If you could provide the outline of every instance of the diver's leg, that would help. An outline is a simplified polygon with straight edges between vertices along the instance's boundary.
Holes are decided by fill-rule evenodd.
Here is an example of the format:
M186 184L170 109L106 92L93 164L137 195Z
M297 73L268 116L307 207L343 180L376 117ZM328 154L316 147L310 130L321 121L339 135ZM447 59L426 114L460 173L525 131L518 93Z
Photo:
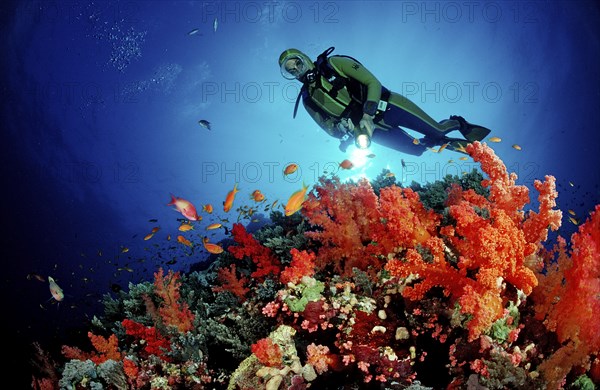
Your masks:
M388 102L388 107L383 118L386 124L395 127L405 127L414 130L434 139L441 138L449 132L460 128L460 121L452 119L446 119L438 123L413 102L407 98L397 93L392 93Z
M377 144L382 145L403 153L419 156L426 150L425 146L419 143L415 143L413 137L400 128L393 128L388 130L384 130L380 128L376 128L373 134L372 141Z

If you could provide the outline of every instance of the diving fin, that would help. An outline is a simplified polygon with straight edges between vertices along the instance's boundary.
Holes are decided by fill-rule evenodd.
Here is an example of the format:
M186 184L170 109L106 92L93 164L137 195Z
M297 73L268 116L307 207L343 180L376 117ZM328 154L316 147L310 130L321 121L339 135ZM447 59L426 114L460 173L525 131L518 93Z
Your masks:
M471 142L483 140L487 135L488 136L491 130L479 125L472 124L468 122L462 117L453 115L449 118L457 121L460 123L460 127L459 132L465 137L467 141Z

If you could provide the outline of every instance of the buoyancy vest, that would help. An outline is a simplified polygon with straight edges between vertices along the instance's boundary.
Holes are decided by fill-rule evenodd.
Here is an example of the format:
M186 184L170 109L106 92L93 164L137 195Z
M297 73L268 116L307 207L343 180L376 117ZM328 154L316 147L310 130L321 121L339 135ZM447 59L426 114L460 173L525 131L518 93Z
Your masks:
M324 119L335 117L340 118L349 117L358 122L362 116L363 105L366 99L367 93L367 87L356 80L340 75L330 63L328 58L335 57L344 57L349 58L360 64L359 61L352 57L344 55L339 55L329 56L335 47L330 47L318 56L316 61L314 62L315 68L303 77L303 85L296 100L293 117L295 118L297 111L300 99L313 110L320 113ZM311 96L309 89L311 87L313 95L317 93L326 99L330 99L332 104L343 108L339 113L328 112L324 107L316 103ZM340 99L340 91L344 89L346 90L345 96L350 98Z

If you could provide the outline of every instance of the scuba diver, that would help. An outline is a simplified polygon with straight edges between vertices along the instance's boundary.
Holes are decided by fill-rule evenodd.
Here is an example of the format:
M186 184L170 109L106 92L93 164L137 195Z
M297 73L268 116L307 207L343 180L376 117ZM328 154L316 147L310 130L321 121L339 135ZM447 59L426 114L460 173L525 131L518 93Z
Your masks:
M466 154L465 147L468 143L481 140L491 133L489 129L468 122L460 116L453 115L448 119L437 122L409 99L382 86L378 79L358 61L350 56L338 55L329 56L335 48L331 47L317 57L314 63L304 52L291 48L283 51L279 58L279 65L283 77L291 80L296 79L304 83L295 104L294 113L295 118L300 98L310 116L330 135L340 140L340 149L343 153L353 141L358 148L365 149L370 146L371 141L408 154L419 156L428 148L438 145L444 145L448 149ZM423 134L423 138L417 139L401 128L408 128ZM450 138L445 135L457 129L464 138ZM374 134L375 129L381 130Z

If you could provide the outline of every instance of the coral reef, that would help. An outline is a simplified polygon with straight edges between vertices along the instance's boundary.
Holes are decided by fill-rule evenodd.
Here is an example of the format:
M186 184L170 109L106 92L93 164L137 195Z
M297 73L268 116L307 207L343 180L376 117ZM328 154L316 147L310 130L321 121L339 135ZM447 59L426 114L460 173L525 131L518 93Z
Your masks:
M375 180L342 183L336 176L322 177L302 205L302 211L289 217L271 210L270 221L251 233L241 222L232 225L230 245L205 269L185 274L157 271L152 282L130 284L128 291L104 297L105 315L94 318L88 334L91 346L64 346L62 359L58 364L37 346L39 376L33 379L33 388L200 389L323 389L343 387L349 389L456 389L460 388L521 389L591 388L600 384L600 324L594 317L600 310L600 204L569 241L558 236L555 243L548 242L548 232L559 229L562 215L556 207L555 179L549 175L533 184L538 194L537 210L529 209L529 188L520 185L490 148L476 141L465 148L482 170L421 186L400 187L385 171Z

